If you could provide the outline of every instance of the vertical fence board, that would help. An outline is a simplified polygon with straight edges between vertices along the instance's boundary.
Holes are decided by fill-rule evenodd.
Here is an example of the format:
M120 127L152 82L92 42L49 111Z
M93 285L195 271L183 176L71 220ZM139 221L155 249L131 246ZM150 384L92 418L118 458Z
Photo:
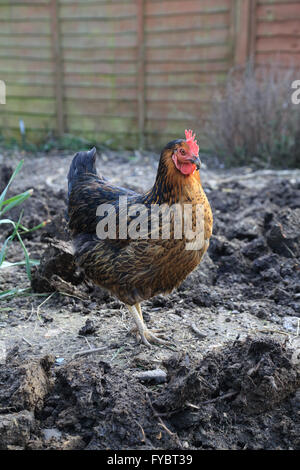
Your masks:
M250 26L251 20L250 16L251 12L251 0L235 0L235 65L239 66L243 66L246 62L249 56L250 44Z
M249 44L249 49L248 54L250 59L252 60L253 64L255 64L256 46L256 36L257 16L257 0L252 0L251 4L250 15L250 20L249 33L250 37Z
M58 0L51 0L50 7L51 18L52 32L52 46L54 63L55 71L55 86L56 108L57 130L59 136L63 135L65 131L64 120L64 112L63 91L64 87L63 80L62 64L61 47L60 23L59 20L59 11Z
M140 148L144 148L144 137L145 115L145 54L144 31L144 0L137 0L137 33L138 55L137 59L138 63L137 70L138 112L139 139L139 144Z

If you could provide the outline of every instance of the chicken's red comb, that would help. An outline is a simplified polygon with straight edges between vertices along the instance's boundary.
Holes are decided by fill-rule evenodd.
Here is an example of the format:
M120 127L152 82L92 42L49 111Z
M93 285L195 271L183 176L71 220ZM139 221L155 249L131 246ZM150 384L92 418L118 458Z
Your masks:
M199 147L195 138L195 135L192 130L185 130L186 141L188 144L192 153L198 156L199 151Z

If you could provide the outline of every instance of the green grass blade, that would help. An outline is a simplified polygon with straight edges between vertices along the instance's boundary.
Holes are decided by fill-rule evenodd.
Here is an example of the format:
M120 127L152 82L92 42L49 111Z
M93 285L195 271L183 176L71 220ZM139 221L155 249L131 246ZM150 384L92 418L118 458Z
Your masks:
M5 298L13 296L22 294L27 292L31 289L27 288L23 288L23 289L14 288L16 289L12 289L0 292L0 300L4 299Z
M15 266L21 266L26 264L26 261L22 261L14 262L3 261L3 262L0 266L0 270L3 269L9 268ZM30 266L37 266L41 263L40 262L39 260L31 259L29 260Z
M34 191L31 189L29 190L28 190L24 192L17 195L10 197L12 198L6 199L4 202L3 200L3 205L9 204L9 203L14 201L19 198L28 193L28 191Z
M28 252L18 231L17 230L16 234L23 249L25 257L26 266L26 270L28 278L31 282L31 273L30 260Z
M13 220L7 219L1 219L0 222L0 224L11 224L15 227L16 226L15 222L11 221Z
M10 219L1 219L0 224L11 224L14 228L13 232L4 242L0 252L0 269L4 269L11 266L24 265L25 263L28 279L31 280L31 267L40 263L36 260L31 260L28 252L23 242L21 235L18 230L21 226L22 234L36 230L45 226L47 222L43 222L32 228L28 229L21 224L21 219L24 211L21 211L18 222L16 223ZM24 160L21 160L14 171L5 188L0 195L0 217L13 208L21 204L32 195L33 190L31 189L5 200L7 191L10 185L23 166ZM8 262L4 262L9 244L13 241L16 236L23 250L25 258L25 261L21 261L13 263ZM13 295L12 293L18 290L10 290L0 294L1 297L9 295Z
M22 232L19 232L20 234L21 235L29 233L44 227L49 223L49 220L45 221L44 221L38 225L29 229L21 225L20 226L22 230Z
M9 187L11 183L16 176L19 172L23 165L24 161L25 160L21 160L14 171L6 187L2 192L0 196L0 210L1 210L6 194Z
M0 253L0 267L3 262L5 258L8 245L13 240L17 233L21 220L23 213L23 211L21 211L18 222L16 223L12 221L9 219L4 219L0 220L0 224L3 223L9 223L13 225L14 226L14 230L12 234L6 239Z
M1 267L1 266L4 261L9 242L11 241L11 237L8 237L5 241L2 247L0 254L0 269Z
M10 210L14 207L21 204L22 203L32 195L33 190L29 190L27 191L5 201L4 201L2 206L3 208L4 209L0 210L0 216L3 216L5 212L9 211Z
M9 223L13 225L14 229L14 230L13 234L8 237L5 241L2 247L0 254L0 267L3 262L5 258L6 252L7 249L10 242L11 241L12 241L17 231L17 227L15 223L9 219L2 219L1 221L0 219L0 224L5 224Z

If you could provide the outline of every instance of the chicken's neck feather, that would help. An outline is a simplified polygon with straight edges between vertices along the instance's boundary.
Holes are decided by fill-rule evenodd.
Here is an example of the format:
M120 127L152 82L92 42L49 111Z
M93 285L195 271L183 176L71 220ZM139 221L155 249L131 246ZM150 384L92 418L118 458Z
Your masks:
M160 160L155 183L151 190L145 194L145 202L152 204L164 204L162 203L172 204L182 202L192 202L202 189L201 181L199 173L197 170L192 174L187 176L182 174L176 168L171 158L163 158L163 155Z

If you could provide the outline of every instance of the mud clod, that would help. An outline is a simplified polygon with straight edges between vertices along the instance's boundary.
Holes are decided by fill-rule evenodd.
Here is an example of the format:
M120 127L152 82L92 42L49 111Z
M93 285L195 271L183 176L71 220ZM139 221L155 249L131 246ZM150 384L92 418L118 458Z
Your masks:
M0 377L1 393L0 397L1 409L13 410L15 411L30 410L28 411L38 410L42 407L44 398L49 391L50 387L49 369L54 361L53 357L47 356L39 360L23 361L19 362L19 358L0 367Z
M59 289L59 278L60 278L67 283L78 285L83 279L83 274L79 272L74 260L72 247L70 243L56 240L51 242L50 246L46 250L41 258L40 265L36 270L33 275L31 284L34 291L37 292L52 292Z
M31 434L36 428L36 424L33 413L26 410L20 412L0 415L0 450L6 450L16 448L24 449L30 440Z
M80 329L78 334L83 336L90 335L95 333L97 329L93 321L89 319L87 321L86 319L85 325Z

